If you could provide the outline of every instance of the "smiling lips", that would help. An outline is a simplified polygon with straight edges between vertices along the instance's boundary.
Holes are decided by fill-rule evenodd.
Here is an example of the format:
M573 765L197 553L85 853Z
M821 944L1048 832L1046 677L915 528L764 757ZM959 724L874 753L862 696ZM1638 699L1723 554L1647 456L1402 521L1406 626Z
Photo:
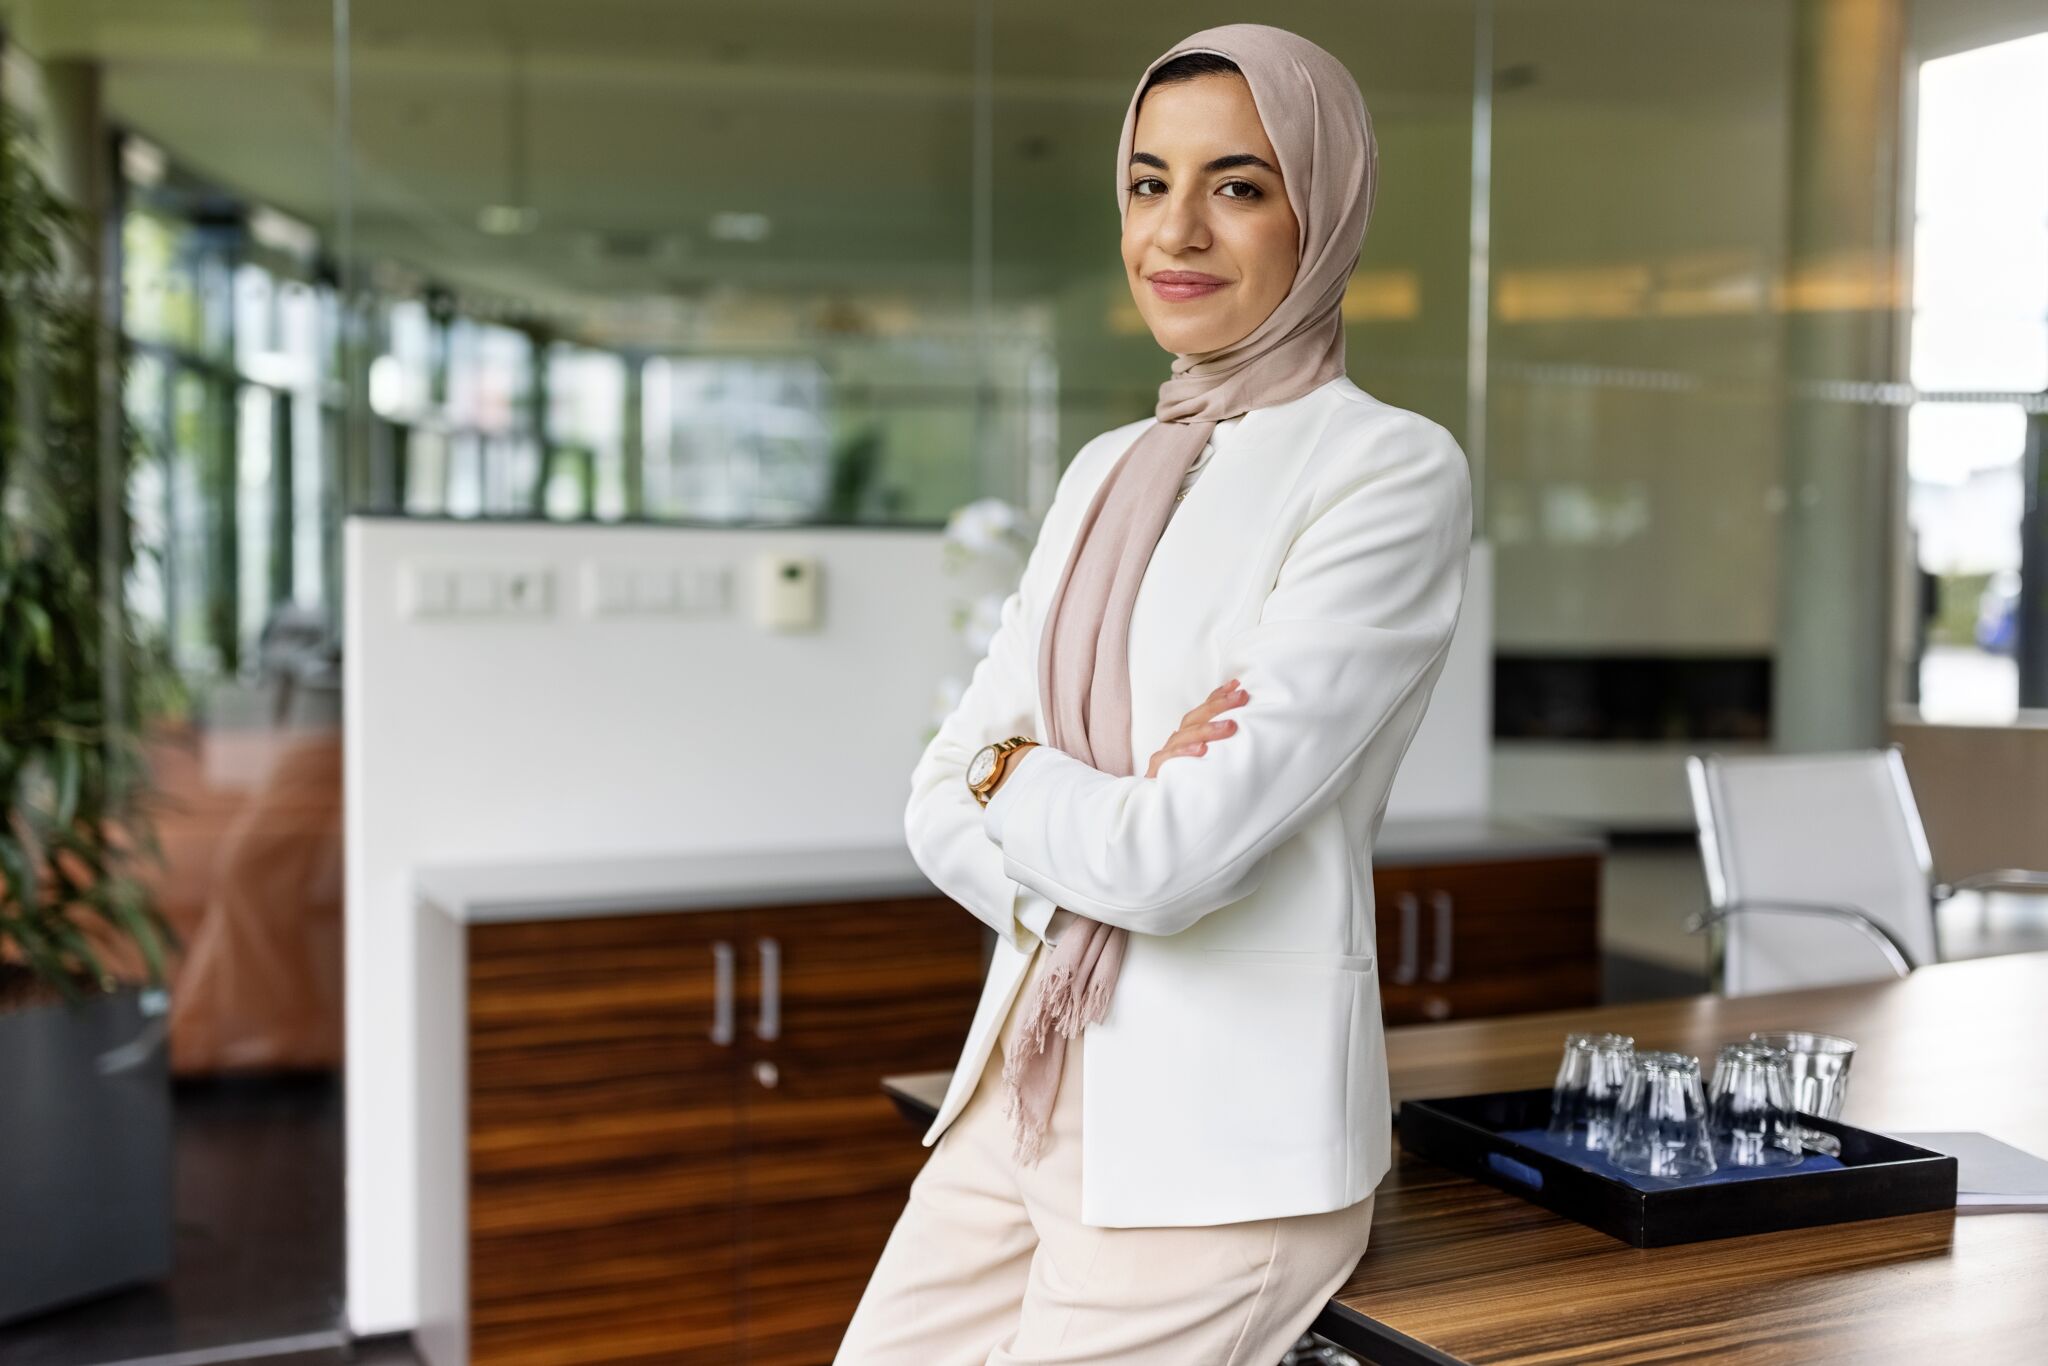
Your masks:
M1146 278L1157 296L1168 301L1183 301L1204 297L1215 292L1230 282L1200 272L1171 270L1158 272Z

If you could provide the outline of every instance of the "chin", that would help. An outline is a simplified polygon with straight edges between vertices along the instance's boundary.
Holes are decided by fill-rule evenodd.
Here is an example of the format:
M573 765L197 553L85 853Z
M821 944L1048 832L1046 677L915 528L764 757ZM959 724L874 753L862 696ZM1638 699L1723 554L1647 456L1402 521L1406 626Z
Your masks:
M1153 323L1151 329L1156 341L1164 350L1176 354L1204 352L1220 349L1242 333L1233 333L1227 328L1212 322L1200 322L1187 318L1173 318Z

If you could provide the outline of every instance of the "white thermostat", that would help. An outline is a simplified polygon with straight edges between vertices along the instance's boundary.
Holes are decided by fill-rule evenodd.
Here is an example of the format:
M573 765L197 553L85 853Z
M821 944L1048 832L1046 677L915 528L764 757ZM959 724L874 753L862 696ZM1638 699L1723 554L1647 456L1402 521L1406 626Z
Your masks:
M756 563L756 615L760 625L776 630L807 630L816 628L820 621L820 588L821 566L816 557L771 553L760 556Z

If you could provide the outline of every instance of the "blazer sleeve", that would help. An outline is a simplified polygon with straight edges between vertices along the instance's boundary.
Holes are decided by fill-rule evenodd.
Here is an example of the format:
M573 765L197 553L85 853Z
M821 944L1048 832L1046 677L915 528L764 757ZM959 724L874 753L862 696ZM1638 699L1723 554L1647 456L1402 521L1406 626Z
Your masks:
M1383 802L1441 669L1462 604L1471 532L1469 473L1463 453L1447 429L1419 417L1376 435L1371 461L1331 497L1322 496L1288 551L1256 622L1224 642L1216 679L1187 679L1190 707L1234 675L1249 694L1246 703L1225 712L1239 727L1198 756L1176 756L1161 764L1156 777L1112 776L1046 745L1019 759L982 816L986 841L1001 849L1003 874L1080 914L1139 933L1174 934L1256 890L1268 855L1357 781L1370 781Z
M989 742L1034 731L1037 701L1037 639L1026 624L1038 619L1062 571L1068 539L1061 532L1077 495L1075 475L1091 467L1092 441L1071 460L1057 487L1016 589L1005 599L987 653L974 668L964 692L914 765L903 819L906 838L914 861L940 891L967 909L1015 948L1030 948L1031 936L1042 937L1057 904L1005 871L1003 852L984 838L983 809L966 786L965 770L973 754ZM1020 768L1014 768L1002 786L1007 788Z

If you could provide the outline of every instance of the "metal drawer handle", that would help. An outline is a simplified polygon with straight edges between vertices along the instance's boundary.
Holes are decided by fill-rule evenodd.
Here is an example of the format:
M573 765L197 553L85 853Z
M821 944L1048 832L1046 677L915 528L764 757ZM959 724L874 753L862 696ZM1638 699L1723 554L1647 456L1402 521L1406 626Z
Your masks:
M1435 941L1433 957L1427 974L1429 981L1441 983L1451 976L1453 965L1453 899L1448 892L1438 889L1430 894L1435 913Z
M734 987L735 959L733 947L729 942L721 940L714 943L712 949L715 965L715 996L714 1019L710 1033L712 1043L723 1046L732 1044L734 1036Z
M757 1034L760 1039L773 1040L779 1036L780 1016L780 943L774 938L764 937L757 942L761 958L761 995Z
M1416 979L1419 960L1419 904L1413 892L1401 891L1396 899L1400 915L1400 954L1391 979L1398 985L1412 984Z

